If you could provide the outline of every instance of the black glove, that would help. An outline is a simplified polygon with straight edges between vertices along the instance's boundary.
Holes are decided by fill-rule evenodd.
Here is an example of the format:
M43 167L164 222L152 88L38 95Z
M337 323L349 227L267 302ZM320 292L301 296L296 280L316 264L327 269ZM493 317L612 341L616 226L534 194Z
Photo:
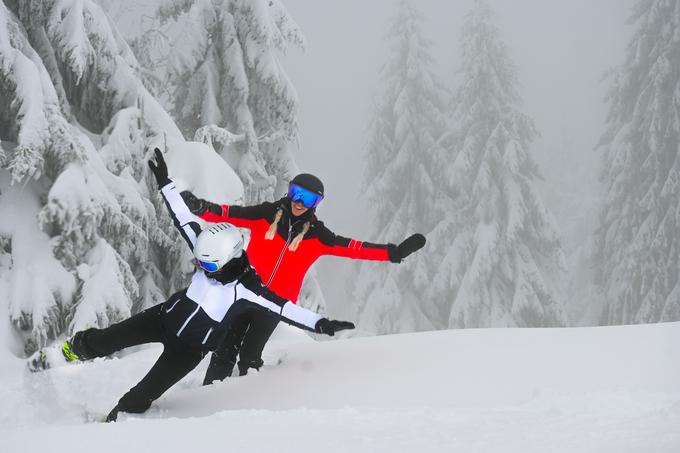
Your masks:
M180 194L191 213L197 216L201 216L208 211L214 214L218 215L222 215L222 207L219 205L197 197L189 191L184 191L180 193Z
M335 332L350 329L354 329L355 325L351 322L344 321L330 320L326 318L323 318L316 322L315 329L315 333L325 334L330 336L334 336Z
M161 152L158 148L154 148L155 157L156 161L154 163L153 159L148 161L149 166L156 179L159 189L171 182L168 176L168 170L165 161Z
M388 244L388 254L391 262L400 263L405 258L423 247L426 243L426 239L424 235L417 233L412 235L396 246L392 244Z

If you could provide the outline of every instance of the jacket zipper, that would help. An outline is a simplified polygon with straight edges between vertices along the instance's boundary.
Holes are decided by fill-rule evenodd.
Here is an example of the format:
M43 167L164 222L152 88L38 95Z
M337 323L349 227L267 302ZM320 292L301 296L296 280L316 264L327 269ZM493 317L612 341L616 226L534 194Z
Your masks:
M289 220L288 237L284 246L280 254L276 264L268 281L265 286L268 287L272 281L279 267L283 257L291 241L292 235L292 231L293 223Z

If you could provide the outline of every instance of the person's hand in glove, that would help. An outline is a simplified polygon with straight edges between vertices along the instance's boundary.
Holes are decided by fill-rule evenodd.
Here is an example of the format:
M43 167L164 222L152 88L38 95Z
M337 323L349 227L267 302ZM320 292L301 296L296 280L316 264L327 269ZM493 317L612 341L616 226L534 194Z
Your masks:
M149 167L154 175L159 188L161 188L171 182L168 176L168 171L166 163L161 152L158 148L154 148L155 158L155 163L153 159L151 159L148 162Z
M334 320L330 320L326 318L323 318L316 322L315 329L315 333L325 334L333 337L335 333L342 330L354 329L355 325L351 322Z
M222 207L219 205L197 197L189 191L184 191L180 193L180 194L191 213L197 216L200 216L209 211L210 212L216 215L222 215Z
M388 253L390 261L395 263L399 263L406 257L424 247L426 240L424 235L417 233L412 235L397 245L390 244L388 247Z

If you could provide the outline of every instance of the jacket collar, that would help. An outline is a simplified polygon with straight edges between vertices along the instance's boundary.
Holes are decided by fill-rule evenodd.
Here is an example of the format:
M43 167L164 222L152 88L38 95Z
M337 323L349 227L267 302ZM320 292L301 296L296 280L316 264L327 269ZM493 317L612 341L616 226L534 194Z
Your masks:
M241 257L235 259L228 263L221 269L215 273L207 275L223 284L227 284L237 280L246 272L248 271L250 264L246 251L244 250Z

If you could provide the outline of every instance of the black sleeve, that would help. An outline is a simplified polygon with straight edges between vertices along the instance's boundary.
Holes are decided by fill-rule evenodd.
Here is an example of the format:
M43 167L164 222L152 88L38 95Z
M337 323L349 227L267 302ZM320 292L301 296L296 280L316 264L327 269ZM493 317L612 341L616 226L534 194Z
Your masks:
M370 260L399 262L396 245L389 243L384 244L361 241L341 236L336 234L326 227L320 220L315 223L315 233L321 242L328 247L326 254L348 258Z
M260 204L251 206L246 206L230 205L228 208L228 216L230 217L251 220L261 219L270 217L274 213L275 209L273 203L265 202Z

